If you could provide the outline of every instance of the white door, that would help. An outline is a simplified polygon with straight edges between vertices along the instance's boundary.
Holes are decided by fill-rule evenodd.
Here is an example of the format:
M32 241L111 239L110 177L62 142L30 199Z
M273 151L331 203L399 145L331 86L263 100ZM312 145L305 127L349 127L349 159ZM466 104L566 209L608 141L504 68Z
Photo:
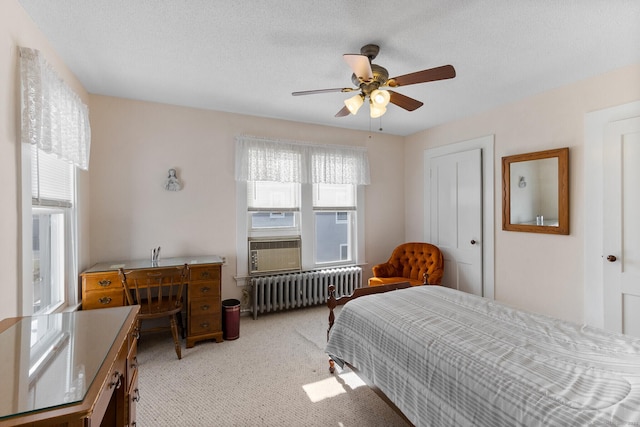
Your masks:
M430 164L430 230L431 242L440 248L445 258L445 269L442 284L449 287L477 295L483 295L482 252L482 167L481 148L468 151L433 157Z
M640 167L640 117L609 123L605 130L604 152L603 215L603 241L604 305L605 329L640 337Z

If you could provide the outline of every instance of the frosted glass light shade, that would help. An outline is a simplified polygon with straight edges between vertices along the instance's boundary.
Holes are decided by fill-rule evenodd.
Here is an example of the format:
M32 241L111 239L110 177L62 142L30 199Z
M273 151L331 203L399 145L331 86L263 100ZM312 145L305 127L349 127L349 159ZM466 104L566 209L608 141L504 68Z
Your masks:
M383 106L378 106L371 102L370 105L370 117L372 118L376 118L380 117L385 114L386 110L387 109Z
M351 114L355 115L360 108L363 104L364 103L364 99L362 95L358 94L344 101L345 104Z
M372 91L370 97L372 103L377 106L385 108L389 103L390 101L390 95L388 91L384 90L379 90L375 89L377 90Z

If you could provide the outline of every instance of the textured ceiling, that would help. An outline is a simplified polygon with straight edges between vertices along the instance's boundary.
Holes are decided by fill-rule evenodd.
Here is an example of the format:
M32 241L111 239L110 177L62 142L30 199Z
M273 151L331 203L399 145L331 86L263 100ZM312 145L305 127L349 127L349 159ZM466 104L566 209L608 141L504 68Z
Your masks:
M90 93L355 129L380 131L397 135L406 135L630 64L640 62L640 2L636 0L420 0L401 1L359 0L250 0L234 1L198 0L18 0ZM293 97L290 92L351 86L351 71L341 56L345 53L359 53L361 45L377 43L381 50L374 62L387 68L391 77L451 63L458 73L454 79L401 87L395 91L422 101L425 105L411 113L391 104L382 119L370 119L364 106L356 116L334 117L350 94L339 92Z

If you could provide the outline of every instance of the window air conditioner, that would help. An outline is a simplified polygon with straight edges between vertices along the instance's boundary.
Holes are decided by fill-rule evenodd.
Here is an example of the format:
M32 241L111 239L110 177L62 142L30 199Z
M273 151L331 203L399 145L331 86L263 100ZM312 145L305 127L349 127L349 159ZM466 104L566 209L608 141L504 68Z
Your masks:
M255 275L277 272L301 271L301 239L297 237L294 238L249 239L249 275Z

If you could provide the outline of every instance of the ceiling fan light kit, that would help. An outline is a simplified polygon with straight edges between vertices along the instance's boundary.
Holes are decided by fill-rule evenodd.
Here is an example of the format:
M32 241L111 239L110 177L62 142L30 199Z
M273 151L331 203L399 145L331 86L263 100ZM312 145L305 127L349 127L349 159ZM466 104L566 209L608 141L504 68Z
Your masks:
M358 94L354 96L345 100L344 102L346 106L351 114L355 115L363 104L364 102L364 97L362 94Z
M343 117L351 114L355 115L368 97L370 106L370 118L376 118L381 116L386 112L386 108L389 103L396 105L408 111L413 111L422 106L422 102L393 91L379 89L386 87L396 88L397 87L453 78L457 75L452 65L446 65L390 78L387 69L371 62L379 52L379 46L370 44L362 47L359 54L344 54L343 58L353 71L352 82L357 88L343 88L327 89L293 92L293 96L333 92L345 92L360 91L360 93L344 101L345 106L334 117Z
M379 105L385 107L389 104L390 100L390 96L389 91L376 89L376 90L372 91L370 95L371 102L376 105Z
M370 102L370 117L372 118L376 118L380 117L385 114L386 110L387 109L383 106L376 105L372 102Z

